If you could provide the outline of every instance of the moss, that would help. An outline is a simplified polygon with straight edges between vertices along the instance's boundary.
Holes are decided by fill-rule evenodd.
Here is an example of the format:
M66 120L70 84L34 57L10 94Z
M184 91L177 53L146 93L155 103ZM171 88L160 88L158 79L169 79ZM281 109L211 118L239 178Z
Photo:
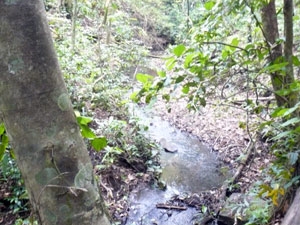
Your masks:
M55 176L56 178L58 175L57 171L53 168L44 168L44 169L37 173L35 177L36 182L40 184L41 185L46 185L55 180Z
M59 209L59 214L63 221L67 221L71 219L69 218L72 218L73 214L72 215L72 211L70 207L66 205L62 205Z
M92 169L92 165L90 164L85 164L87 165L83 165L79 166L81 167L77 174L76 175L74 181L75 186L78 187L87 189L88 191L84 198L84 205L89 207L90 206L91 206L100 198L99 193L97 190L97 188L93 183Z
M57 217L54 213L47 209L44 211L44 212L46 219L47 220L49 225L55 225L57 222Z
M18 2L18 0L5 0L5 4L7 5L11 5L19 3Z
M72 109L72 105L70 100L68 94L64 93L62 94L58 97L57 105L58 103L59 108L63 111L67 111Z
M13 75L14 75L23 70L24 66L24 60L23 62L22 58L18 57L17 58L13 58L9 60L8 67L8 72Z

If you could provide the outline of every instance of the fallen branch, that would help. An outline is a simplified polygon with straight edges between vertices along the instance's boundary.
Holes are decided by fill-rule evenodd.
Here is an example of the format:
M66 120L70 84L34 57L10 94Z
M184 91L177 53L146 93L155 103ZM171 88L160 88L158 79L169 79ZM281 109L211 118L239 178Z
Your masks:
M237 170L232 178L229 182L227 182L222 186L221 191L222 191L220 197L221 200L225 200L227 191L229 186L236 183L240 177L242 172L248 161L254 149L255 139L254 137L253 141L250 141L246 149L246 153L245 157L240 164Z
M161 203L157 203L159 204L156 204L156 208L168 209L181 210L187 210L187 207L183 206L170 205Z

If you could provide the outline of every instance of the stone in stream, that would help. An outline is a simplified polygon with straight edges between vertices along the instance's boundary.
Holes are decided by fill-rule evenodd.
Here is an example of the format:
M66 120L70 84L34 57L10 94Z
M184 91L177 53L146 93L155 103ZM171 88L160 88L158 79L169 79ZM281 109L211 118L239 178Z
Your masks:
M159 143L166 152L174 153L178 152L178 150L172 143L167 141L165 138L161 138L159 142Z

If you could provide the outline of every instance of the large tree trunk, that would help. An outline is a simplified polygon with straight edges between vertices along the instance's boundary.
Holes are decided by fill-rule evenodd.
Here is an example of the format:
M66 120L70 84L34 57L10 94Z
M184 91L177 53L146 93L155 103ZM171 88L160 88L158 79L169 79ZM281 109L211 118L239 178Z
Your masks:
M292 204L291 205L288 210L281 224L282 225L299 225L300 223L300 188L298 188L297 192Z
M264 5L261 11L264 36L270 48L270 57L269 59L272 64L276 59L277 59L282 56L282 47L279 43L276 47L272 47L270 46L276 44L276 40L279 38L279 34L277 17L275 4L275 0L271 0L268 4ZM272 84L274 91L277 91L283 88L284 78L283 76L278 73L272 73L271 76ZM275 95L278 106L282 106L286 103L285 99L278 95Z
M19 167L22 173L31 202L37 214L41 224L74 225L109 225L110 223L103 207L97 184L94 178L92 165L85 145L80 133L60 70L51 37L42 0L0 0L0 109L16 158Z
M284 55L285 59L288 64L286 67L286 75L284 81L285 86L287 89L291 86L289 85L294 82L293 60L293 35L294 37L293 30L293 11L294 13L293 6L293 0L284 0L284 30L285 36ZM291 93L291 94L287 96L288 100L288 104L291 108L293 106L297 103L298 97L298 93Z

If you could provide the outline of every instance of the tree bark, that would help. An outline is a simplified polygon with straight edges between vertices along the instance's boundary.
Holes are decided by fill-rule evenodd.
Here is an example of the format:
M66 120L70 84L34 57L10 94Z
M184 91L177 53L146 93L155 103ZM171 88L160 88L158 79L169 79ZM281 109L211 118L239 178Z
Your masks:
M264 36L269 47L270 54L270 58L269 59L271 63L273 63L281 57L282 57L282 47L280 43L276 45L276 41L279 37L278 23L277 18L275 3L275 0L271 0L268 4L264 5L261 11L263 32ZM271 74L271 78L272 84L274 91L277 91L283 88L284 78L284 76L276 72ZM275 94L275 96L278 106L282 106L286 103L284 98L280 96ZM271 46L275 45L275 47Z
M109 225L110 223L104 208L102 199L94 176L91 162L74 115L72 107L60 70L51 37L42 0L0 0L0 110L20 169L32 204L41 225Z
M292 203L284 217L283 221L282 221L281 225L296 225L300 224L300 188L297 189L296 195Z
M293 60L293 30L293 11L294 13L293 6L293 0L284 0L284 28L285 38L284 53L285 61L289 63L286 67L286 73L284 81L285 87L288 88L290 87L290 84L294 82ZM291 107L294 106L297 102L298 97L296 93L291 93L291 94L287 96L288 100L288 104L290 108Z

